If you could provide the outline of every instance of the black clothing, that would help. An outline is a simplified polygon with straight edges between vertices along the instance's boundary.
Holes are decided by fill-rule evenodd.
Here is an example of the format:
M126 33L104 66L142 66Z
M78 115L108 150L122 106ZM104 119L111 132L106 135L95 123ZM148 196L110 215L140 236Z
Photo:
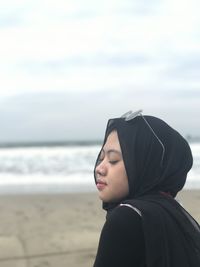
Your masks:
M109 217L106 221L102 230L96 259L93 267L141 267L145 267L145 263L144 252L145 248L141 217L133 210L130 208L125 206L121 207L119 206L114 209Z
M145 244L145 253L146 263L148 267L173 267L177 266L186 267L200 267L200 229L198 224L176 200L168 196L160 194L147 195L137 199L127 200L123 202L130 204L140 210L142 214L142 228L144 232Z
M198 224L173 198L184 186L188 172L192 165L193 160L190 148L186 140L176 131L163 121L157 118L150 116L139 116L127 122L124 118L109 119L107 126L103 146L104 146L108 136L113 130L117 131L118 136L129 185L129 195L115 203L103 203L103 207L107 212L107 220L109 220L110 215L121 202L128 203L140 210L142 214L142 228L144 235L145 248L142 252L147 267L200 267L200 228ZM160 193L161 191L170 193L171 197ZM129 248L133 250L134 240ZM96 166L100 162L97 157ZM97 253L97 258L101 257ZM132 267L137 266L132 263ZM126 267L125 263L121 266ZM114 265L109 266L114 267Z

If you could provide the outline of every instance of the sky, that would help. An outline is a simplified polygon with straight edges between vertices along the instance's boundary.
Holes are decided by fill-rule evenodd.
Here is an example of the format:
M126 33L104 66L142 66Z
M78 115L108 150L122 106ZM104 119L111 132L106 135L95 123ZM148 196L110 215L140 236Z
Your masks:
M102 139L107 121L110 117L118 117L129 110L143 109L143 113L156 116L162 118L182 134L196 136L200 135L200 30L200 19L199 15L200 5L199 0L139 0L109 0L83 0L8 0L0 2L0 127L0 142L56 141Z

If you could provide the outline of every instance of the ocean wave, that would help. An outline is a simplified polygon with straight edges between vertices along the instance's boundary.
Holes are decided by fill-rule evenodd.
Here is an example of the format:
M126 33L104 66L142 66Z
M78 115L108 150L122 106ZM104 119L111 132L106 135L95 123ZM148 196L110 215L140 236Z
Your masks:
M100 145L89 145L85 146L75 145L77 146L49 147L34 147L2 148L0 150L0 191L18 190L19 191L25 189L31 191L43 189L44 192L54 188L56 192L60 187L60 190L69 191L76 188L95 188L94 185L93 170L96 158L100 148ZM200 188L200 143L192 143L191 148L193 153L194 161L193 168L189 173L185 188Z

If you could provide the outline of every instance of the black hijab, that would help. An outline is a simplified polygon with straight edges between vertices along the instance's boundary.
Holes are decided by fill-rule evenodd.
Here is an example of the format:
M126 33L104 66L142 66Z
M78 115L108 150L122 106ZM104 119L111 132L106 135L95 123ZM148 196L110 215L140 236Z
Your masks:
M188 172L192 166L193 159L190 148L186 140L176 131L163 121L155 117L142 115L128 121L123 118L109 119L107 126L103 146L104 146L108 136L113 130L117 131L129 184L129 195L119 203L103 203L103 208L107 211L107 215L117 206L121 203L127 203L132 205L140 210L142 214L142 222L145 240L145 245L146 263L147 267L200 267L200 228L198 224L174 198L183 187L185 183ZM98 164L98 157L95 166Z

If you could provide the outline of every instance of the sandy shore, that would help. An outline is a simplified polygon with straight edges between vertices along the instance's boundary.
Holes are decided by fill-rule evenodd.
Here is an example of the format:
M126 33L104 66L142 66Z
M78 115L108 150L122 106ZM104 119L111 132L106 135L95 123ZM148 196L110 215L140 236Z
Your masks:
M101 209L101 203L95 193L81 193L79 194L51 195L34 195L0 196L0 266L3 267L45 267L50 266L55 267L92 267L97 248L100 231L105 219L105 213ZM182 191L178 196L179 200L198 222L200 222L200 190Z

